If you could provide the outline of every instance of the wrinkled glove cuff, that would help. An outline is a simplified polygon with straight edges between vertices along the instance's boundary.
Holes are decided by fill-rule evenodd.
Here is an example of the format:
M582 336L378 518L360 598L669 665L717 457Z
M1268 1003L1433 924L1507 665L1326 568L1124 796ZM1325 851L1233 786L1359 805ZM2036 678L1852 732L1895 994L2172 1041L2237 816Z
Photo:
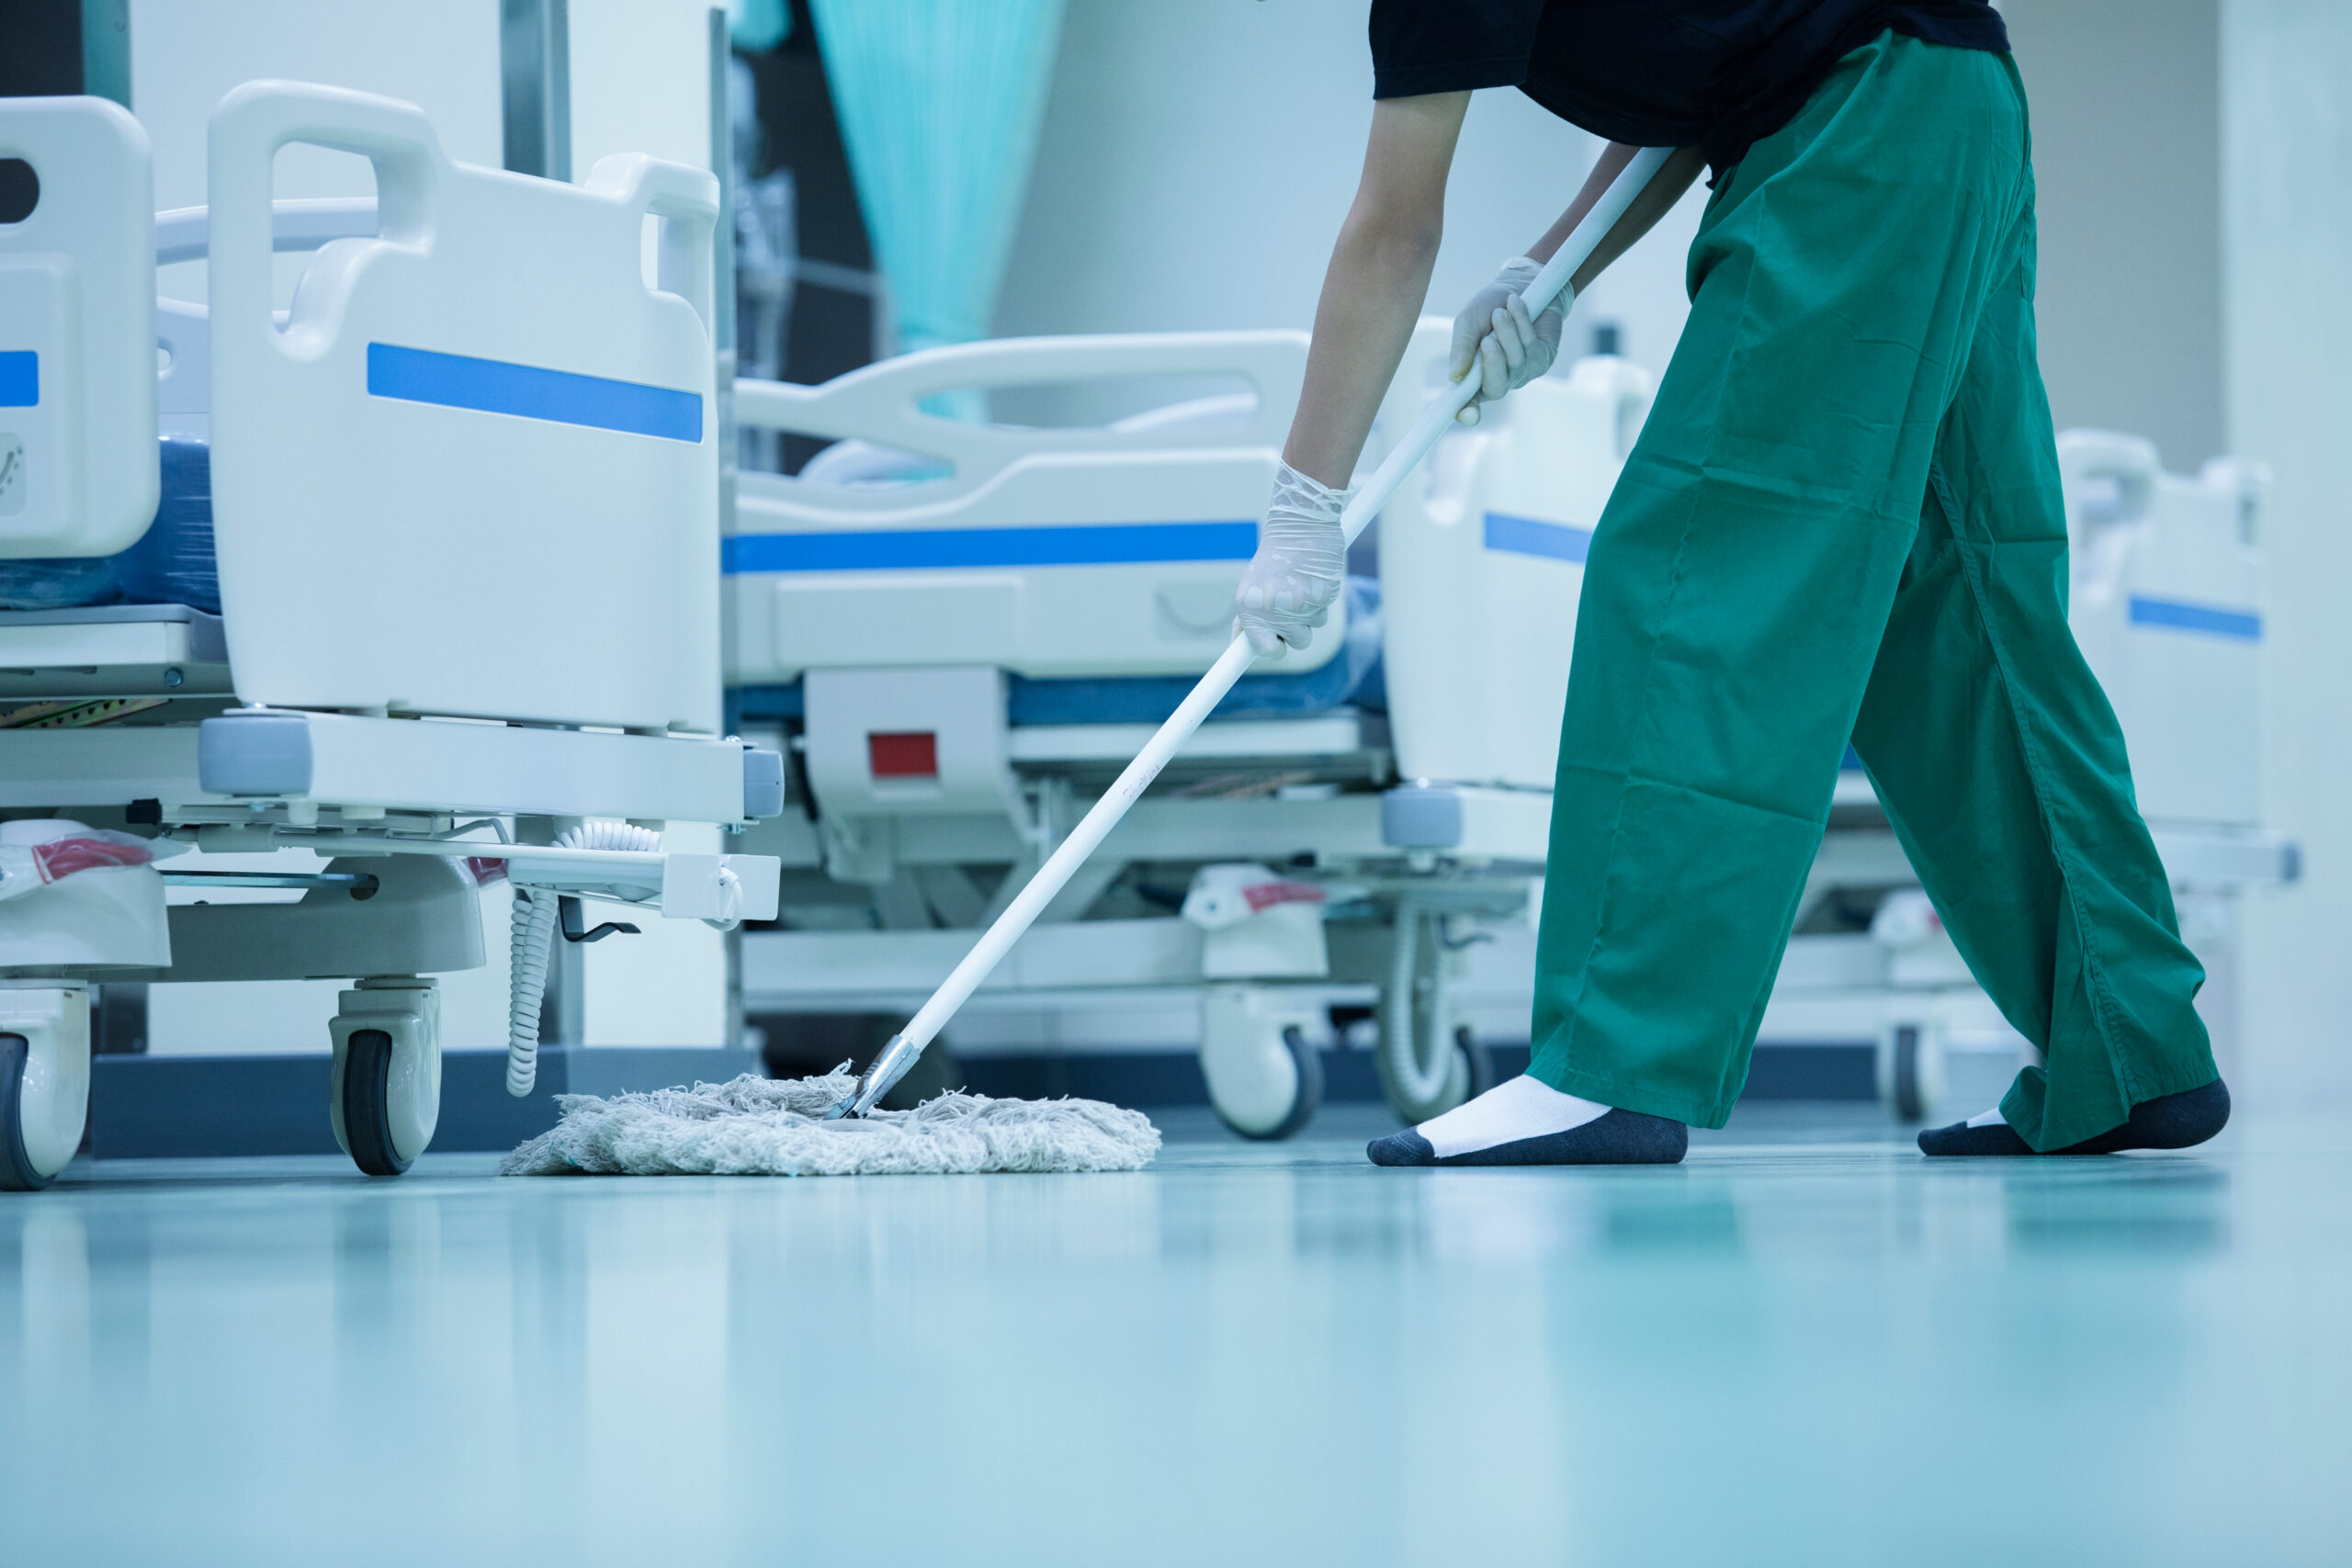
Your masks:
M1281 646L1304 649L1311 643L1313 628L1324 625L1344 582L1346 541L1340 519L1352 490L1335 490L1284 463L1280 463L1257 550L1236 592L1236 626L1262 655Z
M1269 513L1280 512L1297 518L1339 525L1347 502L1354 492L1352 488L1336 490L1279 460Z

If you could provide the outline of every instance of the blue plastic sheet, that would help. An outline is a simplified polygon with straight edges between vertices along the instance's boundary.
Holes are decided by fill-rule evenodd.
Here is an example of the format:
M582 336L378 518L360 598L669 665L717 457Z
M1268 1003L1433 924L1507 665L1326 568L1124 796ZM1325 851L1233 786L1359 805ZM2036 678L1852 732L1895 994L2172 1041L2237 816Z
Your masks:
M116 578L123 598L130 603L186 604L216 615L221 610L215 553L208 444L196 440L168 436L161 441L161 496L156 518L145 536L115 558Z
M128 549L112 557L0 561L0 610L44 610L102 605L116 603L187 604L217 615L220 607L210 498L209 446L202 441L168 436L160 442L161 487L157 514L144 535Z

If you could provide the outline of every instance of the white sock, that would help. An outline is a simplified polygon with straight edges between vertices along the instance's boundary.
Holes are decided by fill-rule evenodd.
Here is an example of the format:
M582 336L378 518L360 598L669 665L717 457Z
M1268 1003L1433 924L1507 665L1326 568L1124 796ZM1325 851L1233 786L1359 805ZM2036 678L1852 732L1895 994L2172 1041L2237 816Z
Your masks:
M1973 1129L2007 1123L1997 1105L1992 1108L1971 1117L1965 1124Z
M1437 1157L1444 1158L1490 1148L1499 1145L1570 1130L1606 1115L1611 1108L1556 1090L1525 1075L1509 1080L1462 1105L1418 1126L1416 1131L1430 1143Z

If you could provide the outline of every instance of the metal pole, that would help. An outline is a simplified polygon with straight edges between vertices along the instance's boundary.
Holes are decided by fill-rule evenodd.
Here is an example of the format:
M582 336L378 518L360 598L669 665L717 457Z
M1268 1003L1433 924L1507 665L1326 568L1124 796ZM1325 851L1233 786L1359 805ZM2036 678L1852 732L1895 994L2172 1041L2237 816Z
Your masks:
M500 0L503 166L510 171L568 182L571 179L571 151L567 0Z

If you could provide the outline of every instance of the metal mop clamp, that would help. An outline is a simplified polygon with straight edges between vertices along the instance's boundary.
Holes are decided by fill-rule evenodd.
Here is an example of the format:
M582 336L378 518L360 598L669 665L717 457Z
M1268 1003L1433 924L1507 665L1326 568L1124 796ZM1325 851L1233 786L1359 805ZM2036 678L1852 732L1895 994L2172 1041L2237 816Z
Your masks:
M831 1107L827 1119L865 1115L912 1066L923 1050L1105 838L1254 661L1247 637L1237 634L1222 655L902 1031L893 1036L860 1077L854 1091ZM1532 315L1547 307L1672 153L1670 148L1639 150L1524 292ZM1442 437L1478 389L1475 378L1442 387L1405 438L1350 500L1340 518L1346 540L1351 544Z

